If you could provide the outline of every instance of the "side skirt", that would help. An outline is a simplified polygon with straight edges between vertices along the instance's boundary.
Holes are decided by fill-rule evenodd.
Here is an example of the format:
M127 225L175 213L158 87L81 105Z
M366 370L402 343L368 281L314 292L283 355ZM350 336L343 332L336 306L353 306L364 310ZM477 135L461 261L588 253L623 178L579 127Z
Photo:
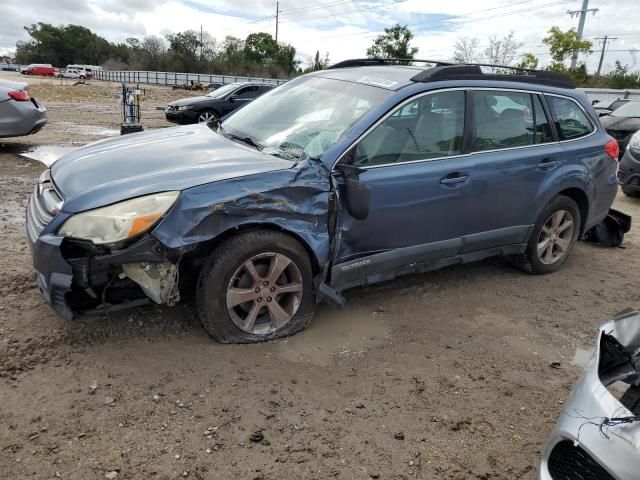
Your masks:
M399 276L416 273L422 273L435 270L453 265L477 262L490 257L522 254L526 251L527 243L517 243L449 256L432 260L421 260L414 263L404 264L408 259L404 248L385 252L332 266L330 286L339 291L358 286L365 286L376 283L391 280ZM459 241L446 241L458 244L453 248L459 251ZM401 261L404 265L397 266Z

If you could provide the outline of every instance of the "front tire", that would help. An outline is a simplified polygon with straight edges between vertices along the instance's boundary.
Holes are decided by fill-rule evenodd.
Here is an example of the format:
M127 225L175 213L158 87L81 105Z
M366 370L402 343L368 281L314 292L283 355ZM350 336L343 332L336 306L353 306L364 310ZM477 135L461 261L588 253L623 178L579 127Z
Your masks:
M627 196L632 197L640 197L640 191L626 186L623 186L622 189L623 193Z
M313 314L314 302L312 288L313 276L310 260L304 248L294 239L283 233L265 230L245 233L230 239L217 248L203 267L198 281L196 302L200 319L207 332L216 340L222 343L248 343L270 340L291 335L303 330L310 322Z
M529 240L526 251L523 255L516 257L516 263L525 270L534 274L547 274L559 270L569 256L575 245L580 234L581 222L580 210L574 200L564 195L558 195L544 207L535 225Z
M198 123L207 123L218 120L218 115L214 112L209 110L205 110L200 113L197 118Z

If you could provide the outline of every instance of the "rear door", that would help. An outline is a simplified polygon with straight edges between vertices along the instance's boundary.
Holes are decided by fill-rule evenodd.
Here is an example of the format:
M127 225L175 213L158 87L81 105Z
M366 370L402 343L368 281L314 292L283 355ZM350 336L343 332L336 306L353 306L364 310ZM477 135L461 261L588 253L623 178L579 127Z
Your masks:
M561 146L554 138L544 100L540 94L523 91L490 89L471 91L470 107L472 111L471 146L470 150L474 160L474 176L470 194L474 200L473 215L469 215L464 228L465 243L464 252L526 242L539 208L538 199L544 187L545 179L550 178L563 160L564 152Z

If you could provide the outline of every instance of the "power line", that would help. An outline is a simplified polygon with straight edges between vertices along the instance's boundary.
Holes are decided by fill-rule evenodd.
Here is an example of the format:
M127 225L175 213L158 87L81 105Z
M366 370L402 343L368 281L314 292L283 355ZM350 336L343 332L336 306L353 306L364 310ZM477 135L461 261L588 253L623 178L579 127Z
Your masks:
M513 11L487 17L477 18L472 18L467 20L463 20L452 22L456 25L460 25L472 22L476 22L513 15L519 13L525 13L531 11L572 2L572 0L562 0L556 2L548 3L541 5ZM457 18L462 18L499 9L507 8L522 4L530 4L531 0L527 0L500 7L493 7L455 16L445 21L451 21ZM369 31L360 31L346 34L321 36L317 38L335 38L359 35L380 34L380 30L371 30ZM432 25L443 24L443 20L423 22L406 25L409 27L422 26L424 27L416 30L417 31L425 30L424 28Z
M316 17L306 18L300 18L296 17L291 20L287 20L287 22L299 22L310 21L342 15L364 11L367 11L384 7L395 4L400 3L406 2L408 0L394 0L394 1L374 6L353 10L326 15Z
M288 14L300 11L309 10L314 10L319 9L336 6L341 4L350 3L355 3L355 0L339 0L309 7L305 7L297 8L290 10L286 10L280 13L284 14Z

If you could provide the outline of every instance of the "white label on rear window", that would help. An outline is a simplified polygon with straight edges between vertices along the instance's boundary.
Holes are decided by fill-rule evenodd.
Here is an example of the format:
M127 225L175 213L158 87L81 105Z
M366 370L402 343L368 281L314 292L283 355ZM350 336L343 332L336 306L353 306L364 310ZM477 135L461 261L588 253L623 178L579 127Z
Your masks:
M391 88L399 82L386 79L379 77L372 77L366 76L359 79L358 82L361 83L378 86L385 88Z

